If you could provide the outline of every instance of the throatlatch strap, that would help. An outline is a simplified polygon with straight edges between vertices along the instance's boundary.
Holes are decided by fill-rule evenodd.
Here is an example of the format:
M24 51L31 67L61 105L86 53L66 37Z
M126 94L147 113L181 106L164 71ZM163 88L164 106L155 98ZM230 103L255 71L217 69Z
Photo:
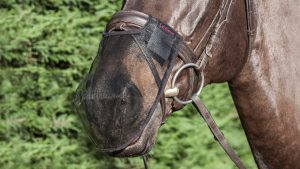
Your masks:
M194 95L192 98L194 106L196 107L198 111L205 121L210 129L212 133L220 144L231 159L236 165L239 169L246 169L245 167L238 156L230 145L229 145L224 136L213 119L210 113L203 103L202 102L197 95Z

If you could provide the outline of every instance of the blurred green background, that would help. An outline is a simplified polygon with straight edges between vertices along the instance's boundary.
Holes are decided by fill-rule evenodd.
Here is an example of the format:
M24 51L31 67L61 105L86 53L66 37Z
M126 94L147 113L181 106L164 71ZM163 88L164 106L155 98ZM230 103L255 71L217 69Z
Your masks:
M109 157L97 151L88 139L78 118L72 109L72 95L81 79L88 70L97 51L102 32L108 20L115 11L120 9L122 0L0 0L0 135L0 168L11 169L33 168L42 169L124 169L139 169L144 167L141 158L122 159ZM175 113L168 119L167 124L161 127L157 144L151 152L149 164L151 169L222 169L236 168L225 153L214 139L207 126L191 105L180 111ZM256 168L247 142L226 84L220 84L207 86L202 95L203 99L231 144L249 168Z

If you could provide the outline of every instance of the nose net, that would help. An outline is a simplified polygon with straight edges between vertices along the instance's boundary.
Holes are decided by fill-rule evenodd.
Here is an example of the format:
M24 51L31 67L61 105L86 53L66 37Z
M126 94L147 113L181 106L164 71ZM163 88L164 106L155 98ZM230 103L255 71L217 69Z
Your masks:
M153 115L155 109L164 91L167 82L175 62L182 39L173 29L154 18L150 17L148 21L144 27L138 30L128 31L116 31L105 33L98 53L89 72L81 83L77 90L75 101L75 106L84 125L94 143L101 149L109 152L122 150L136 140L144 130L147 124ZM155 93L147 91L143 85L150 79L142 79L148 77L144 74L151 74L154 85L150 87Z

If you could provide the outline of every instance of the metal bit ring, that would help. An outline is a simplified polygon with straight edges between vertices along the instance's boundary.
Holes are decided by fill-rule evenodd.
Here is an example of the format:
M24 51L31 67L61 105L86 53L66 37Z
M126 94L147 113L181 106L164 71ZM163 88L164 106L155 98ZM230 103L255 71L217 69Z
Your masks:
M179 75L184 69L192 67L192 68L196 69L200 69L201 67L198 65L194 63L189 63L185 64L177 70L177 71L174 76L172 80L171 88L176 88L175 83L176 85L176 81ZM201 83L199 88L197 92L195 93L198 95L200 94L203 88L204 84L204 74L202 70L201 75ZM176 96L174 96L174 98L178 103L183 104L188 104L192 102L191 98L190 100L186 100L186 101L180 99Z

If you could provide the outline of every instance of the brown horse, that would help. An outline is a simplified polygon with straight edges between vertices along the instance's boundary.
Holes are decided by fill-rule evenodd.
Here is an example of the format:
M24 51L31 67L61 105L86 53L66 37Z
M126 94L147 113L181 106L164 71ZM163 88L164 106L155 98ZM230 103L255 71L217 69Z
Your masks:
M128 0L124 2L123 11L139 11L132 16L140 19L130 24L130 17L125 18L128 22L123 24L115 24L121 20L125 19L120 16L115 16L107 27L107 32L139 31L138 24L146 24L143 18L147 20L145 13L161 20L168 25L160 26L164 31L173 36L172 27L193 50L195 58L190 58L191 62L202 63L204 57L209 59L204 71L204 84L228 82L232 95L258 167L263 169L268 168L280 169L284 168L293 169L300 169L300 44L300 14L300 4L298 0L289 0L285 1L275 0L223 0L196 0L192 1L182 0L169 1L165 0ZM85 104L88 117L85 122L94 137L94 141L106 151L115 156L135 156L145 154L155 142L158 129L167 116L184 106L171 97L164 97L152 108L159 92L159 80L155 77L162 77L166 69L161 58L153 56L153 60L143 56L143 46L137 45L139 40L135 38L123 38L117 34L103 41L103 51L99 53L100 57L94 61L91 75L87 77L86 82L81 88L95 94L87 95ZM189 70L180 75L176 83L179 92L175 95L182 100L190 99L198 88L201 77L199 73ZM177 57L175 63L166 82L165 90L170 89L172 80L176 72L186 61L184 57ZM225 18L219 22L214 21L220 19L222 12L226 12ZM172 52L173 48L161 51ZM155 73L151 65L158 69ZM146 46L152 48L156 43ZM153 114L147 114L151 109ZM229 6L224 5L230 2Z

